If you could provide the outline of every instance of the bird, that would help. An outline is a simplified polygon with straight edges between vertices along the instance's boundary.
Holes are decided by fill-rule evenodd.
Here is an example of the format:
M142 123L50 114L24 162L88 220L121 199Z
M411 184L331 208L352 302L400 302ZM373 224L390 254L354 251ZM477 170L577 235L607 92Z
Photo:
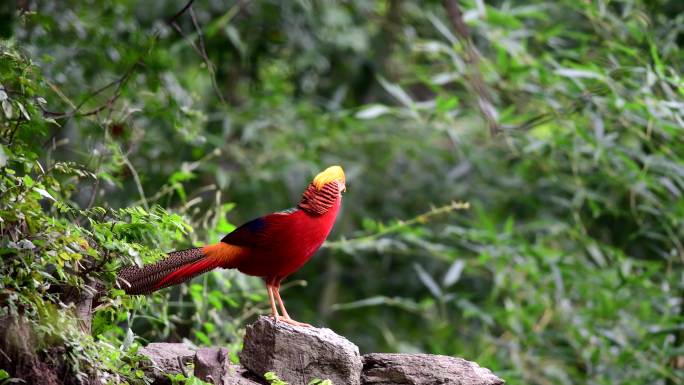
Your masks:
M276 323L281 321L295 326L310 327L311 325L293 320L288 313L279 292L281 282L304 265L320 247L331 232L341 205L342 193L346 191L345 173L341 166L335 164L317 174L306 188L296 207L259 217L243 224L224 237L218 243L168 253L166 257L155 263L142 266L126 266L117 273L117 283L129 295L148 294L173 285L179 284L216 268L235 269L245 274L262 278L266 284L272 316ZM276 300L282 315L277 312Z

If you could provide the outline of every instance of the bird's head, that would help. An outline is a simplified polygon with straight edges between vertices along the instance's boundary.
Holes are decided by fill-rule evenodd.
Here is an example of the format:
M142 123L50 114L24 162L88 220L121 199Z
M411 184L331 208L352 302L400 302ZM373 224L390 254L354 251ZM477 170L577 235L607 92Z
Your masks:
M346 191L345 176L344 171L341 166L335 165L327 168L323 171L316 175L312 183L315 187L319 191L323 189L327 184L332 183L336 183L338 188L338 192Z
M342 167L336 165L328 168L316 175L311 183L304 192L298 207L314 215L320 215L325 213L340 202L342 192L346 190L345 175Z

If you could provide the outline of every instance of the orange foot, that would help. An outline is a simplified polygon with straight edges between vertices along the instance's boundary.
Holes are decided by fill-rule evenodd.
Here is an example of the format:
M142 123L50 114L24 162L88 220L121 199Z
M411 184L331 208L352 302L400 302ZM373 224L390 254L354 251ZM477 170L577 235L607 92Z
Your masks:
M312 327L312 325L294 320L290 318L280 317L274 317L276 323L281 322L289 324L294 326L305 327Z

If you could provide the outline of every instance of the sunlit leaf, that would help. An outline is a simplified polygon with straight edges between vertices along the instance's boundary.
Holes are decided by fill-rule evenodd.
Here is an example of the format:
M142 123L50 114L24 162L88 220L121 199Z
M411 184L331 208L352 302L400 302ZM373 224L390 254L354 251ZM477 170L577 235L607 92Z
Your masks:
M413 266L421 282L428 288L432 295L438 298L442 297L442 292L439 286L435 281L424 269L420 264L414 263Z
M454 262L447 271L444 276L443 280L443 284L444 288L449 287L458 282L461 276L463 270L465 266L465 261L459 259Z
M373 119L383 115L391 111L389 107L382 105L370 105L358 111L354 116L358 119Z

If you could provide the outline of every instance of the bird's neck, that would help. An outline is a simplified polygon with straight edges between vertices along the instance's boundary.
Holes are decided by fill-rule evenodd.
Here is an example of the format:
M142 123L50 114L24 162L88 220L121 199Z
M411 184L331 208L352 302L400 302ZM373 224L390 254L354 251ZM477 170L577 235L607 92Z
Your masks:
M310 184L304 192L301 200L298 206L301 209L312 215L322 215L338 207L341 199L338 187L334 183L324 185L319 191L313 184Z

